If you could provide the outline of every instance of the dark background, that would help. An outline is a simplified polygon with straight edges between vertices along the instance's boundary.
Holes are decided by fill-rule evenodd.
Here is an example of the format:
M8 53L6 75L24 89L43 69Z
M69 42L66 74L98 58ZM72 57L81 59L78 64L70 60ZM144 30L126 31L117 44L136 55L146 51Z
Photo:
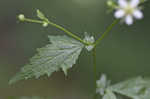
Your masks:
M55 73L49 78L44 76L37 80L33 79L25 81L21 81L13 85L8 85L9 79L17 73L24 64L28 62L29 58L36 53L36 48L40 48L48 43L47 35L54 35L58 34L62 35L65 33L53 27L43 28L40 24L24 23L20 23L16 18L17 15L21 13L25 14L27 17L36 18L36 9L40 9L44 13L46 14L49 19L58 24L70 30L81 37L83 37L85 31L95 36L97 39L114 20L113 13L107 13L106 0L0 0L0 99L7 99L11 96L34 96L36 95L46 97L50 96L53 99L92 99L92 92L94 91L93 84L93 70L91 57L91 53L84 51L77 62L72 69L69 70L68 78L64 76L63 72L59 72ZM145 9L143 10L144 15L144 19L135 22L135 24L129 27L124 24L118 24L109 34L97 48L97 68L99 77L101 73L106 73L113 83L132 77L140 75L146 76L150 77L150 29L150 18L149 20L150 15L149 11L150 1L144 4Z

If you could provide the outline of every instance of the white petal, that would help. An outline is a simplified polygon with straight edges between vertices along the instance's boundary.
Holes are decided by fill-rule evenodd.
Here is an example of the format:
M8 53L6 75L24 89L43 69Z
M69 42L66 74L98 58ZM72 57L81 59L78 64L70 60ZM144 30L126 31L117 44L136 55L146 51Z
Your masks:
M129 25L133 24L133 17L131 15L127 15L125 19L126 24Z
M127 6L128 4L127 0L118 0L118 3L121 8L123 8Z
M140 1L141 0L131 0L130 3L131 6L133 7L137 7L139 5Z
M143 17L143 13L139 10L135 10L133 13L134 17L137 19L142 19Z
M125 11L123 10L117 10L114 15L116 18L121 18L125 15Z

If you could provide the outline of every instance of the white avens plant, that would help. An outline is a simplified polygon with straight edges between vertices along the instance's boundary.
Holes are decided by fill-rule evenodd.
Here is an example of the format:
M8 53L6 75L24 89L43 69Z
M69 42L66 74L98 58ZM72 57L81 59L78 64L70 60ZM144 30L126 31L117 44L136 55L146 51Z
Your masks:
M55 23L50 20L39 10L35 11L37 12L37 19L32 19L24 16L24 14L19 14L18 19L22 22L27 22L40 24L44 27L52 26L64 32L66 35L48 35L49 43L42 47L43 48L38 48L37 53L30 59L29 63L24 65L18 73L11 79L10 78L9 84L13 84L21 80L25 80L33 78L39 79L38 78L46 74L49 78L54 72L59 71L63 71L66 77L68 74L68 70L72 68L74 64L76 64L77 61L80 55L83 51L86 51L84 49L88 50L89 53L91 53L93 66L93 80L94 84L93 85L94 89L93 94L93 98L91 99L98 99L97 97L98 93L102 98L103 99L120 99L122 98L118 98L118 95L126 96L132 99L150 99L150 84L150 80L142 77L138 77L124 81L123 82L111 85L110 80L108 80L106 75L102 74L99 80L97 80L97 53L98 55L97 50L96 48L113 28L115 25L119 23L120 19L124 21L128 25L132 25L135 18L136 19L141 19L143 18L143 14L140 9L139 5L145 1L143 0L118 0L115 2L116 0L110 0L106 3L111 9L110 8L111 11L115 9L116 10L114 15L117 19L114 20L106 29L99 38L98 36L97 39L93 36L88 34L89 33L85 33L84 37L82 38L62 26ZM24 97L20 99L28 99L28 97ZM39 98L37 97L31 97L35 99Z
M115 12L114 15L116 18L121 19L128 25L132 25L133 24L133 20L136 19L142 19L143 18L143 14L139 6L140 2L140 0L118 0L118 7L117 7Z

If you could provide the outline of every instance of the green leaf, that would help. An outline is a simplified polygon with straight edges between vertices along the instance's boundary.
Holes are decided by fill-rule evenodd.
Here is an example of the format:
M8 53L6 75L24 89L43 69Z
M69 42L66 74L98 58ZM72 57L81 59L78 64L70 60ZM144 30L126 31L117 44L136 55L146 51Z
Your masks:
M49 37L51 44L49 44L42 48L38 49L38 54L31 58L30 63L30 64L25 65L21 70L15 77L10 80L10 84L14 83L19 80L28 79L34 77L38 78L43 75L47 74L49 76L54 72L58 71L58 70L62 69L67 76L67 70L72 67L73 64L75 64L78 57L79 56L81 51L84 46L83 44L78 41L75 40L66 36L49 36Z
M39 10L37 10L37 15L40 19L44 20L47 19L43 13Z
M117 99L115 94L110 90L106 90L106 94L104 95L102 99Z
M148 79L147 79L140 77L136 77L138 78L133 78L126 81L124 81L120 83L114 85L109 88L110 89L114 92L118 93L122 95L127 96L134 99L149 99L150 95L149 92L150 94L150 80Z

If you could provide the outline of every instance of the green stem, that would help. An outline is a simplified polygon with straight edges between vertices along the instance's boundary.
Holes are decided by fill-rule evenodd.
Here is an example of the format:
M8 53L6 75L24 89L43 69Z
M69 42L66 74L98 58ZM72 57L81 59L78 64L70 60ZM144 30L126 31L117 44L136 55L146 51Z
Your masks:
M96 90L97 86L96 83L97 77L96 64L96 47L94 47L92 51L93 61L93 67L94 79L94 87ZM94 98L92 99L96 99L97 95L96 97L96 93L94 93Z
M94 79L94 87L96 90L97 85L96 84L97 77L96 64L96 45L100 43L104 38L112 29L119 21L120 20L115 20L106 30L100 38L94 43L94 47L92 51L93 61L93 65ZM96 99L97 97L96 93L95 92L93 99Z
M112 29L119 21L117 18L116 20L114 20L112 24L108 27L101 37L95 42L94 46L98 45L104 38Z
M80 41L82 43L86 45L90 45L87 43L83 41L85 40L83 40L79 37L75 35L71 32L61 26L49 21L48 20L48 24L49 24L63 31L75 39Z
M70 36L77 40L86 45L90 45L91 44L87 43L79 37L74 34L61 26L49 21L48 19L43 21L30 19L26 18L25 17L24 21L29 22L37 23L42 24L45 22L46 22L50 25L55 27L63 31L69 35Z
M29 22L37 23L42 24L44 22L42 21L36 20L25 18L24 21Z

